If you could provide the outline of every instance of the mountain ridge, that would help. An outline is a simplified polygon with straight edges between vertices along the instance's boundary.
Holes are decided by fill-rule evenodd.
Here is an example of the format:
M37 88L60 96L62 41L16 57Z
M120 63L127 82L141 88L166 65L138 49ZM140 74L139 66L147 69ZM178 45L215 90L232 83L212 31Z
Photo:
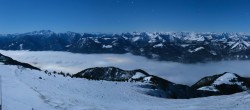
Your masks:
M91 80L104 80L108 81L131 82L141 82L147 84L141 87L146 88L150 90L151 91L146 94L158 97L178 99L187 99L192 98L212 96L219 95L227 95L245 91L250 89L250 78L244 77L242 77L234 73L227 72L220 74L205 77L199 80L198 82L191 86L189 86L181 84L177 84L157 76L151 75L148 73L144 71L139 69L133 70L123 70L119 68L113 67L95 67L91 68L88 68L73 75L72 77L75 78L85 78Z

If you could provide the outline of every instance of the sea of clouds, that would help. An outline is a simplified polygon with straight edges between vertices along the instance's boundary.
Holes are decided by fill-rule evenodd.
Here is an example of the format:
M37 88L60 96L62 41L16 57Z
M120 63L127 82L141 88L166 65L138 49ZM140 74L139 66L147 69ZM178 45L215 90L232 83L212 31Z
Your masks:
M174 62L163 61L159 61L145 58L146 57L137 56L130 54L79 54L67 52L43 51L10 51L0 50L0 53L11 57L14 59L24 62L29 63L33 65L41 68L45 70L55 71L59 71L68 72L72 74L76 73L84 69L92 67L97 67L112 66L127 70L142 69L146 71L151 74L159 76L176 83L185 84L190 85L196 82L201 78L210 75L219 74L225 72L231 72L236 73L242 76L250 76L250 61L225 61L202 63L190 64L186 64Z

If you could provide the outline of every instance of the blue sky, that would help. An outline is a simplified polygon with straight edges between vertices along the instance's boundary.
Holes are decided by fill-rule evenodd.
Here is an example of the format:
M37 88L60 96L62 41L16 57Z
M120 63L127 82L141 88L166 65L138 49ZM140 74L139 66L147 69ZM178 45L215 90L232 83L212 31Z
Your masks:
M147 31L183 31L206 32L210 31L215 32L250 32L250 0L0 0L0 33L19 33L37 30L47 29L58 32L72 31L77 32L115 32L113 33L122 32Z

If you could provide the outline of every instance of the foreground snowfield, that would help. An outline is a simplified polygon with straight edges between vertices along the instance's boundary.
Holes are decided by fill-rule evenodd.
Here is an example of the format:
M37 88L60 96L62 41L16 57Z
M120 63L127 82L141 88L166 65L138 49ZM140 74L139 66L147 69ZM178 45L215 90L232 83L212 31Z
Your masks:
M148 90L137 87L143 83L118 82L100 81L92 81L84 79L79 79L52 75L50 76L39 71L27 69L19 69L15 66L11 66L5 65L0 64L0 68L1 70L0 74L2 77L3 93L3 110L32 110L33 107L36 110L197 110L195 109L202 110L244 110L250 107L250 93L246 92L225 96L217 96L201 98L189 99L166 99L149 96L143 93ZM41 77L42 79L38 78Z
M106 66L113 66L118 67L122 69L126 69L130 70L135 69L142 69L148 72L148 73L162 77L176 83L191 85L198 81L200 79L206 76L210 76L216 74L220 74L226 72L230 72L240 74L238 75L249 77L250 69L248 65L250 65L250 61L225 61L204 63L192 64L185 64L173 62L159 61L147 59L143 57L129 54L76 54L68 52L44 51L8 51L0 50L0 54L1 53L8 56L20 61L28 63L40 68L50 70L55 70L59 72L61 71L66 72L73 74L87 68L101 66L101 67Z

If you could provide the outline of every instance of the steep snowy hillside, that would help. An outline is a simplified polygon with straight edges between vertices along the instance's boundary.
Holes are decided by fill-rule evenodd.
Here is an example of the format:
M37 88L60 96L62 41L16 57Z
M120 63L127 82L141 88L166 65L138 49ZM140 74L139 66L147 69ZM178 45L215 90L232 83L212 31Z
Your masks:
M146 32L122 33L119 34L83 33L84 34L71 32L61 33L57 33L47 30L41 30L27 33L19 34L14 34L0 35L0 49L7 50L23 50L42 51L46 50L61 51L65 51L77 53L113 53L117 54L130 53L135 55L146 56L144 57L160 60L180 62L189 63L193 63L210 61L227 60L241 60L250 59L250 35L239 33L205 33L183 32L152 32L154 33Z

